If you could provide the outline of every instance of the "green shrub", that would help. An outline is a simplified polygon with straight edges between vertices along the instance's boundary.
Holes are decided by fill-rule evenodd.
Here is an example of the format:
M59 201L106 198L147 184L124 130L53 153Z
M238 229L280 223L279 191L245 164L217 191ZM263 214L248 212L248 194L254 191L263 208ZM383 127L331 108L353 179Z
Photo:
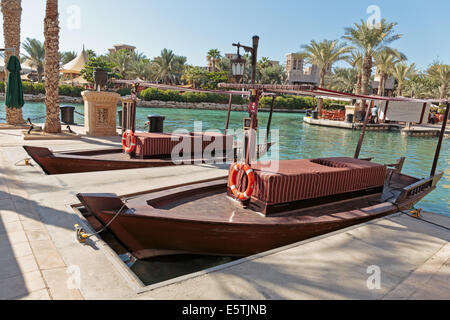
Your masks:
M70 96L75 97L81 97L81 91L82 93L85 89L83 87L71 86L70 91Z
M36 94L45 94L45 87L44 83L36 83L34 84L33 85L33 93Z
M59 95L66 96L71 96L71 86L67 85L61 85L59 88Z
M116 91L116 92L122 96L126 96L131 94L131 88L121 88Z
M163 101L164 97L163 91L155 88L147 88L141 92L141 99L145 100L146 101L158 100Z
M164 96L164 101L174 101L181 102L183 101L183 97L182 96L178 91L172 90L167 90L162 93Z
M0 82L0 92L3 93L5 92L5 82Z
M24 94L34 94L34 88L32 83L30 82L25 82L21 83L23 84L23 90Z

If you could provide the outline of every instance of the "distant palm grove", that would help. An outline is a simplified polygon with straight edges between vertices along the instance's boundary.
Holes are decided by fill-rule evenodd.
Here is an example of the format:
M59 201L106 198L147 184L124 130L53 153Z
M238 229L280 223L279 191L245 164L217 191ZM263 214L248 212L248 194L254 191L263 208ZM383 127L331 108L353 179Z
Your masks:
M385 95L386 80L392 77L396 80L392 95L420 98L445 98L449 95L450 65L437 61L431 62L427 70L419 70L414 63L409 62L406 54L398 51L394 46L396 41L403 36L396 33L394 29L397 24L383 20L374 28L362 20L345 29L341 39L317 41L313 40L308 44L302 45L299 53L306 62L317 65L320 71L319 86L340 91L359 94L371 94L374 90L371 88L376 69L379 80L377 95ZM168 49L163 49L157 57L151 59L142 53L125 50L121 50L98 56L93 50L87 50L89 60L82 72L83 77L89 82L93 82L92 73L95 68L104 68L109 72L110 78L151 81L167 84L186 85L196 88L216 89L219 82L232 81L230 60L222 55L218 49L211 49L206 54L206 59L209 63L210 68L189 65L186 58ZM257 64L256 82L267 84L283 84L288 81L284 65L274 64L266 57L262 57ZM39 83L43 81L44 59L45 53L43 43L38 40L27 38L22 44L23 51L22 61L28 60L28 63L37 69ZM249 55L243 55L247 62L242 82L251 82L251 63ZM62 52L59 56L61 65L70 61L76 57L76 52ZM348 67L332 67L339 61L347 63ZM323 102L319 101L319 108L323 107Z

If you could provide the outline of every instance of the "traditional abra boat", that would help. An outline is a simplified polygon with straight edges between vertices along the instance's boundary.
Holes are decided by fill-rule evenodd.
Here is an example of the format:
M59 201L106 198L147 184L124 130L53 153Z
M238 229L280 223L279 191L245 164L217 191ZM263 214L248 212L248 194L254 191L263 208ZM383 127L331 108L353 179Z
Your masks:
M368 118L366 118L354 158L346 157L253 162L235 163L231 165L228 179L204 181L189 185L183 185L145 192L139 195L120 197L114 194L78 194L78 198L87 210L88 219L97 222L99 229L108 227L136 258L144 258L160 254L189 253L217 255L242 256L254 254L354 225L395 212L409 209L436 188L444 172L435 173L445 128L444 122L430 176L423 179L401 173L404 157L394 164L383 165L359 158ZM309 88L301 86L277 86L237 85L241 88L272 92L287 92L322 96L325 92L319 88ZM351 95L353 99L372 100L376 99L389 101L389 98ZM347 96L346 94L327 92L328 96ZM252 112L252 125L257 114ZM446 118L450 110L447 102Z
M51 175L90 172L145 168L150 167L173 166L179 164L176 160L172 159L171 152L172 148L180 142L171 140L171 134L159 134L136 132L137 149L135 153L131 154L126 153L122 148L117 148L60 152L56 153L45 147L23 146L28 154L42 169L46 174ZM185 137L194 140L202 140L203 150L204 150L217 139L223 139L225 143L234 146L229 154L227 150L215 150L218 154L213 154L211 158L204 158L201 154L197 156L193 153L189 160L184 160L182 164L191 164L221 162L225 162L237 156L241 149L238 145L233 143L233 136L229 135L218 136L205 133L201 133L191 137ZM272 145L272 143L258 145L258 156L263 157ZM211 140L203 140L204 136L209 136ZM139 156L144 153L146 156Z
M127 119L123 120L128 124L128 129L123 130L123 148L116 148L60 152L53 152L47 148L30 146L23 147L31 158L42 168L45 173L50 175L101 171L118 170L165 166L172 166L180 163L172 158L172 152L177 145L188 140L190 147L179 154L179 158L184 158L182 164L205 163L233 161L243 149L238 142L234 140L234 135L227 134L228 130L232 103L232 95L242 95L248 93L239 91L213 91L199 90L173 86L153 84L153 83L131 81L126 83L136 86L152 87L182 91L192 91L211 92L230 95L227 117L224 134L212 132L192 132L185 134L175 134L159 132L139 132L135 131L136 102L132 107ZM263 157L271 147L273 143L265 143L257 146L257 157ZM205 156L205 150L212 151L210 155ZM272 115L272 108L270 118L271 120ZM270 128L270 122L267 127Z

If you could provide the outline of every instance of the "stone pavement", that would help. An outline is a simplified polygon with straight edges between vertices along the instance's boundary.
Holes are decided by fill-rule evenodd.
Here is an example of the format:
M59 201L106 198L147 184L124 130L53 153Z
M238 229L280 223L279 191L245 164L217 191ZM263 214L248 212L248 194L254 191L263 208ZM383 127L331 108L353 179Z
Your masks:
M70 207L77 202L77 192L109 192L127 194L175 184L225 176L228 171L210 166L183 166L49 176L43 174L39 167L17 166L27 156L21 145L45 145L55 150L84 149L119 145L120 137L101 139L84 138L79 141L22 141L18 132L13 130L0 130L0 299L301 299L450 299L450 234L448 230L398 213L388 217L236 261L229 264L145 288L101 239L94 237L91 245L80 245L75 239L73 224L85 222ZM423 216L427 219L450 227L450 218L429 213ZM380 277L379 287L369 279L378 269Z

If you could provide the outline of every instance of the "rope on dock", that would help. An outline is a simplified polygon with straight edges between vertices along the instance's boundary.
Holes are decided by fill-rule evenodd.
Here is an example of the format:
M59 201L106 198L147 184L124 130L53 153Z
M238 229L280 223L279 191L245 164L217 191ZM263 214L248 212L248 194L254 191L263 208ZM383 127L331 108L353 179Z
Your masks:
M125 207L127 202L125 199L124 202L122 206L113 218L100 230L99 231L92 234L86 237L86 239L89 238L94 237L92 236L97 235L101 233L106 230L109 226L119 215Z
M443 225L438 224L428 220L426 220L420 217L414 216L409 213L404 211L399 208L398 204L391 202L392 204L396 206L400 213L401 213L410 217L411 218L431 224L435 226L443 228L447 230L450 230L450 228ZM416 208L415 210L417 210Z
M393 195L385 201L369 201L369 205L374 205L383 203L388 202L395 206L399 212L412 218L416 220L422 221L445 229L450 231L450 228L443 225L438 224L422 218L422 217L413 215L400 209L399 205L391 200L396 197L392 190L404 190L401 188L392 188L394 189L388 191ZM413 207L414 210L419 211L418 209L414 208Z
M74 113L75 113L83 117L86 116L84 114L79 112L75 110L74 109Z

